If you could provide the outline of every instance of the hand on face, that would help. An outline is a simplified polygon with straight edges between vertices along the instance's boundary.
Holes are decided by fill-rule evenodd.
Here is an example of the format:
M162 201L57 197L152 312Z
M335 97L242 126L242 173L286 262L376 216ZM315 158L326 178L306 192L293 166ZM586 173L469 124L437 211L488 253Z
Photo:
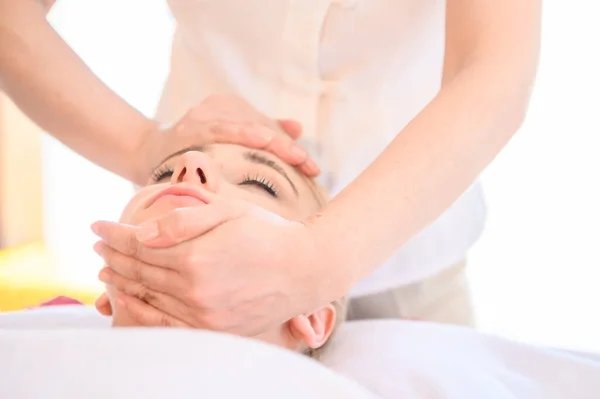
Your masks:
M296 316L308 310L318 310L302 317L312 326L322 318L310 318L323 309L320 305L336 298L323 297L331 292L320 278L318 251L309 229L299 221L319 210L318 193L308 180L269 154L231 145L215 145L175 156L158 167L153 176L158 183L142 189L132 200L123 213L122 222L139 227L108 223L97 223L96 231L104 241L95 246L111 268L103 271L101 279L126 294L116 306L125 306L131 318L141 325L187 326L230 331L245 335L254 335L276 327L286 320L294 318L296 325L303 325ZM136 237L146 235L142 243Z
M172 125L160 127L158 130L149 132L140 151L143 156L139 173L140 177L136 183L141 184L145 183L144 179L152 169L158 157L168 148L190 144L205 144L222 143L237 144L254 149L261 149L274 154L281 160L289 164L308 176L315 176L319 174L319 169L314 161L309 158L305 150L296 144L294 140L298 139L302 133L302 129L299 123L292 120L281 119L273 120L260 113L246 101L236 96L230 95L210 95L197 106L191 109L178 121Z

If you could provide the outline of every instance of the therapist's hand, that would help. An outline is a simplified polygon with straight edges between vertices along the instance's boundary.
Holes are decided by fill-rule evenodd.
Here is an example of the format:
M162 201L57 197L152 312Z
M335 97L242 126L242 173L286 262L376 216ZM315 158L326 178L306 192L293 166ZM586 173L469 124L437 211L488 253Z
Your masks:
M244 99L233 95L211 95L187 112L181 119L170 125L159 125L156 129L148 131L142 140L143 144L138 152L142 157L135 162L139 164L137 183L143 184L159 162L164 158L166 149L175 144L180 149L187 145L194 146L216 143L238 144L246 147L265 150L274 154L283 161L297 168L303 173L309 176L319 175L319 168L303 148L294 141L302 135L302 127L298 122L287 119L274 120L262 114Z
M100 279L125 294L117 299L117 306L124 306L130 317L142 325L203 328L250 336L256 335L293 317L342 296L347 288L340 284L343 278L336 275L314 235L311 227L298 222L291 222L252 204L238 199L217 201L204 206L177 209L155 223L159 236L143 243L136 238L139 228L110 222L95 222L93 231L102 239L94 248L110 267L100 272Z
M95 307L98 312L102 315L107 316L111 316L112 314L112 308L106 293L102 293L101 296L96 299L95 303Z

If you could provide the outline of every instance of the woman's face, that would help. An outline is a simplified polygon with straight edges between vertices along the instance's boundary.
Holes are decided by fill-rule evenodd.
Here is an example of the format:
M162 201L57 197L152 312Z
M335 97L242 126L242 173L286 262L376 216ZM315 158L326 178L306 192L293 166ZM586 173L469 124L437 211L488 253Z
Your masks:
M158 218L177 208L200 206L216 196L246 200L290 220L301 220L318 211L323 202L323 197L313 182L288 165L269 153L231 144L213 144L201 147L188 148L175 152L157 166L147 184L134 195L122 213L121 222L136 225Z
M200 206L218 197L228 199L235 198L245 200L290 220L301 220L318 211L324 204L323 195L312 181L269 153L229 144L213 144L203 147L187 148L173 153L157 166L147 184L135 194L123 211L121 218L122 223L137 225L161 217L178 208ZM328 304L307 315L300 315L274 329L268 331L256 338L297 351L304 346L303 342L312 343L312 347L321 346L331 334L335 317L335 310L332 305ZM136 326L127 314L121 314L115 309L113 316L113 326ZM112 304L118 293L114 286L107 286L107 294Z

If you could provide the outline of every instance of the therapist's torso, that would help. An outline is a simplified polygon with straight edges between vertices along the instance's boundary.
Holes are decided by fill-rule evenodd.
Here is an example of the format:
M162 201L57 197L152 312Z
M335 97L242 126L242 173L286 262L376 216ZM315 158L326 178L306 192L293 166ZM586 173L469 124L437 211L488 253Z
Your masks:
M322 168L321 182L335 194L348 184L378 156L395 136L438 92L441 82L444 49L445 1L441 0L167 0L177 24L173 42L171 69L156 116L163 122L173 121L212 93L236 93L270 117L293 118L302 123L304 132L302 142ZM365 295L420 280L435 274L463 258L482 230L485 214L480 188L476 183L439 219L409 242L391 259L354 288L352 295Z

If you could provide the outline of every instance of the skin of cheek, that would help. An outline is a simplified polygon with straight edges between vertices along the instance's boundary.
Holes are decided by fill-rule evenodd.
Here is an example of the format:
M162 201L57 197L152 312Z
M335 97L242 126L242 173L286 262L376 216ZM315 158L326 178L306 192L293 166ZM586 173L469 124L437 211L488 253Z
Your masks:
M144 202L155 193L167 186L166 184L156 184L158 185L153 185L142 188L134 195L125 207L120 217L119 222L134 225L138 225L150 219L148 218L143 218L145 211L141 209Z

